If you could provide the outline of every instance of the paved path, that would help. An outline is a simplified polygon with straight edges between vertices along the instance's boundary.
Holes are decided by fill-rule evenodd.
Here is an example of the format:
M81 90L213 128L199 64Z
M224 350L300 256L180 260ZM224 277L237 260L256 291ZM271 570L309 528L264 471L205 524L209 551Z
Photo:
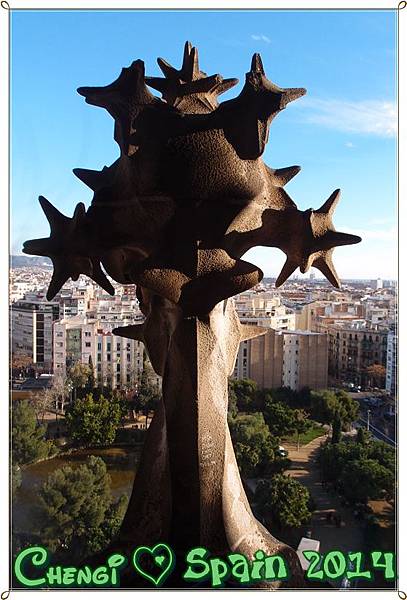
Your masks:
M297 479L308 488L316 504L316 509L313 515L311 525L311 537L320 541L320 552L325 553L334 548L345 552L363 550L363 533L359 522L354 519L351 509L342 506L337 498L331 493L327 492L320 482L320 474L316 459L318 449L321 443L325 442L326 437L322 436L301 447L298 452L296 445L285 445L292 463L286 474ZM327 520L326 515L329 510L336 510L342 517L342 527L338 528Z

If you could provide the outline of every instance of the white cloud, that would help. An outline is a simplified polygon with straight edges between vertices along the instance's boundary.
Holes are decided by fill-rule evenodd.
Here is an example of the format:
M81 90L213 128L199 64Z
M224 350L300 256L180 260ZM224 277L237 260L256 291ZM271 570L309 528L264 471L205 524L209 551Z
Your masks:
M353 143L351 142L347 142L346 141L345 146L349 148L353 148L355 147Z
M252 34L251 37L253 40L258 41L262 41L268 44L272 43L271 42L271 39L267 36L263 34Z
M395 226L387 229L365 229L353 230L348 227L339 229L347 232L348 233L362 237L362 241L384 241L382 242L392 241L396 242L397 238L397 230Z
M299 110L303 110L305 122L324 126L344 132L370 134L385 137L394 137L396 133L396 108L393 102L376 100L354 101L356 102L334 99L304 98L297 106Z

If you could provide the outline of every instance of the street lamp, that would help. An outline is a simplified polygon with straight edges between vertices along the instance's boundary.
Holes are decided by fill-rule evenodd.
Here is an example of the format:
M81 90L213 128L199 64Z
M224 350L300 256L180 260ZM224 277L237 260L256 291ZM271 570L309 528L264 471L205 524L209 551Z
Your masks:
M367 431L371 430L370 429L370 417L371 411L369 408L367 411Z

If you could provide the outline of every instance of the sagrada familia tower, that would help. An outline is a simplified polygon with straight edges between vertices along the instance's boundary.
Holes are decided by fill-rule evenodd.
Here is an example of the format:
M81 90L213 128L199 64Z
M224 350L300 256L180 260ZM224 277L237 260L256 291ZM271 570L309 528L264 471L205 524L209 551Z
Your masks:
M50 257L55 267L47 296L50 300L69 278L85 274L112 295L115 291L108 276L121 284L136 284L140 307L146 319L142 324L115 329L115 334L143 341L155 372L162 377L163 399L149 428L127 512L115 548L124 551L139 545L170 544L180 556L195 546L203 546L218 556L235 550L251 558L257 550L284 556L292 574L287 587L302 587L303 576L296 552L272 536L253 515L241 481L227 423L228 378L232 372L240 342L265 333L266 329L241 324L230 298L258 284L264 276L260 268L240 258L254 246L278 247L287 257L275 286L280 286L299 267L303 274L312 266L320 270L334 287L340 284L331 258L335 246L359 243L360 237L335 231L332 219L339 197L338 189L317 209L299 210L283 186L301 170L298 166L274 169L262 162L272 120L290 103L307 93L303 88L281 88L267 79L259 53L254 55L241 93L233 99L218 104L218 97L238 83L237 79L227 79L200 71L197 49L187 41L180 70L161 58L157 59L164 77L146 77L143 60L135 60L110 86L78 88L87 103L106 109L115 120L114 137L121 151L118 160L99 171L76 168L73 173L95 192L89 209L79 202L71 217L65 216L44 197L39 200L51 227L50 237L25 242L24 253ZM149 88L159 90L161 98L153 95ZM262 584L266 587L277 587L282 583Z

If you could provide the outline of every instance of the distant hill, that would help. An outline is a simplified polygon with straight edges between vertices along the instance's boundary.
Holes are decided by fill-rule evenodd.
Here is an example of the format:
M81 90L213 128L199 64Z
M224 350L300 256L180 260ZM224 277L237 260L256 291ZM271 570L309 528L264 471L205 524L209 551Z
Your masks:
M52 263L50 259L46 257L31 256L19 255L11 255L11 268L24 267L47 267L52 268Z

